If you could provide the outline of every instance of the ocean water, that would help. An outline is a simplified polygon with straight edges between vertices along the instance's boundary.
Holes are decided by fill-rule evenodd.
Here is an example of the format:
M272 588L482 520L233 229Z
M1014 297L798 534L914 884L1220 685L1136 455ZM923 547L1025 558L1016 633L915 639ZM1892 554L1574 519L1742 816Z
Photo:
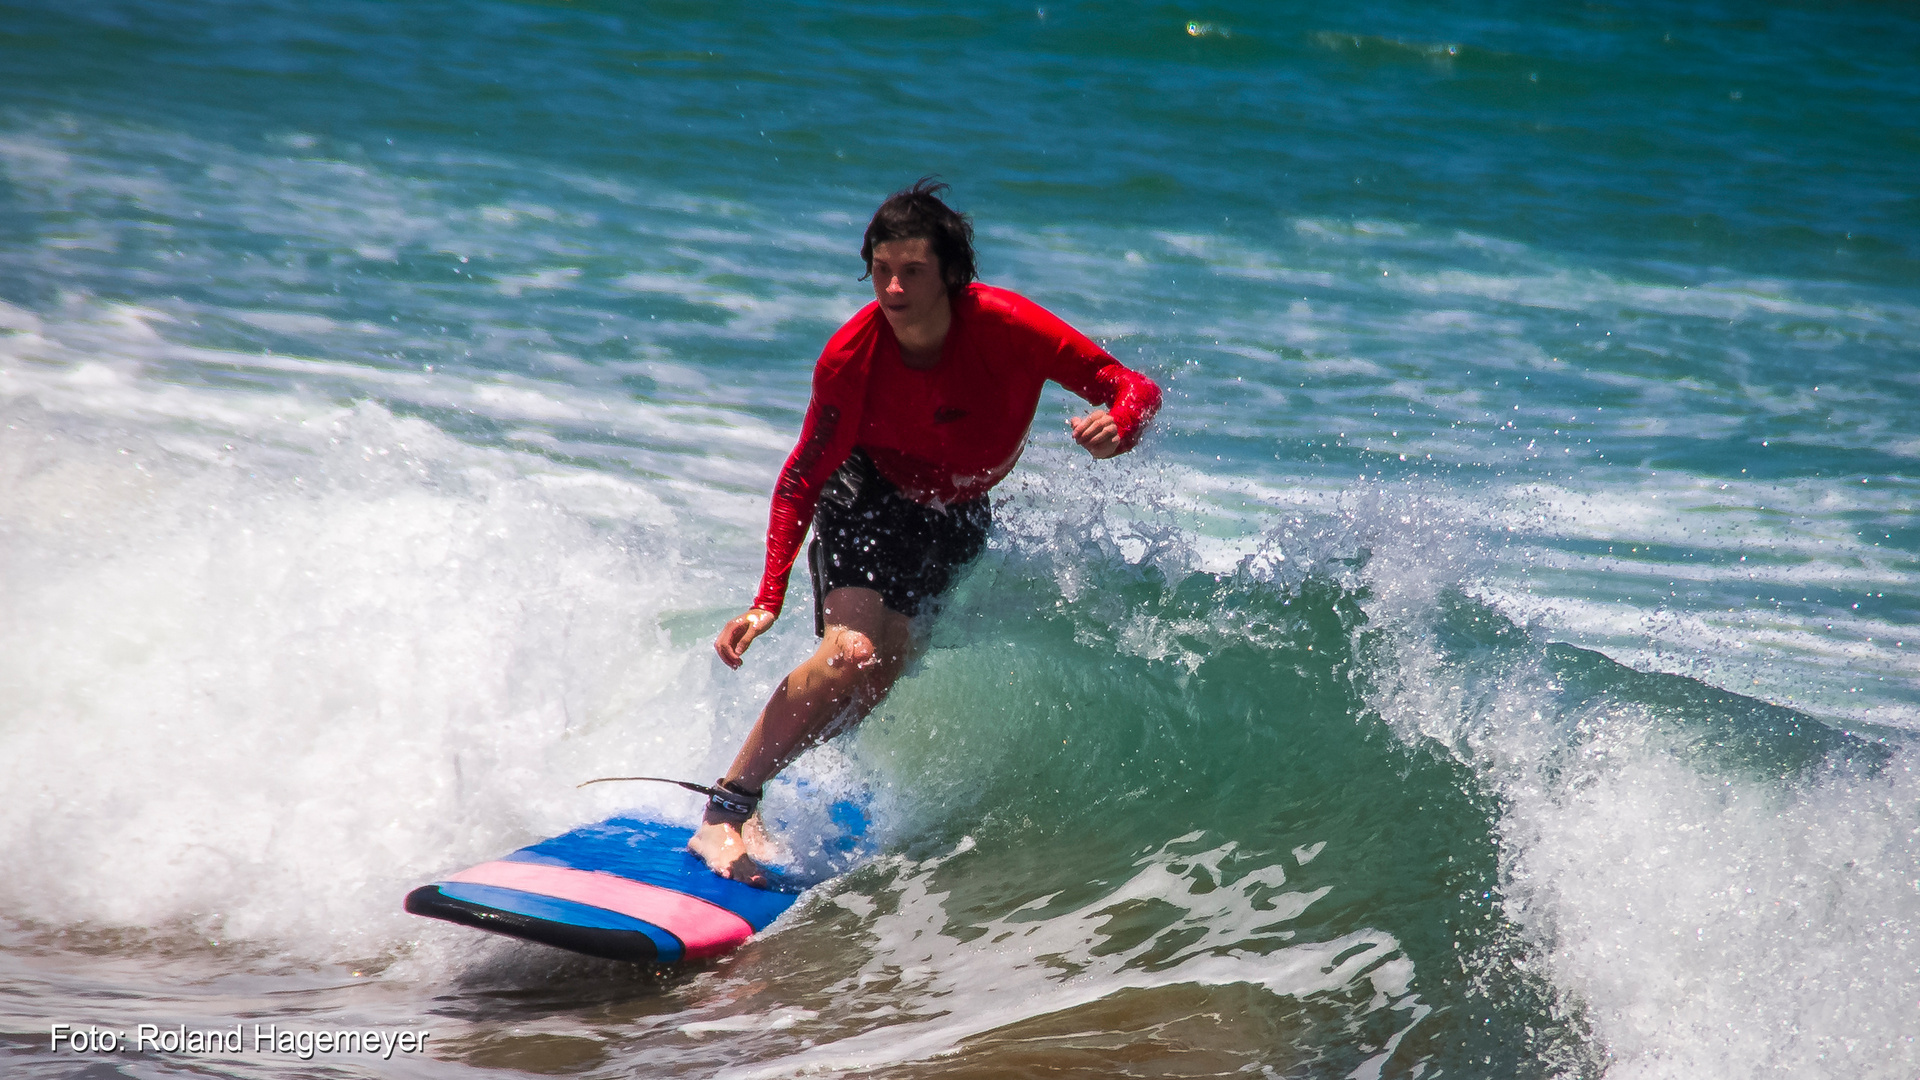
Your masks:
M493 2L0 2L0 1071L11 1077L1316 1077L1898 1078L1920 1073L1920 283L1920 15L1895 4L986 4ZM676 973L602 963L403 914L409 887L616 810L693 820L684 793L574 784L602 774L715 775L773 684L812 644L801 605L729 673L708 642L754 592L771 479L795 436L820 343L864 301L859 232L881 196L933 172L977 223L982 277L1045 303L1166 387L1165 412L1136 454L1093 464L1065 436L1078 401L1050 389L982 560L960 583L918 667L863 727L803 759L768 799L792 860L821 880L773 929L724 962ZM53 1047L51 1027L248 1029L244 1048L203 1053ZM426 1031L427 1050L388 1057L256 1049L251 1029ZM846 796L871 807L872 847L846 859L822 804Z

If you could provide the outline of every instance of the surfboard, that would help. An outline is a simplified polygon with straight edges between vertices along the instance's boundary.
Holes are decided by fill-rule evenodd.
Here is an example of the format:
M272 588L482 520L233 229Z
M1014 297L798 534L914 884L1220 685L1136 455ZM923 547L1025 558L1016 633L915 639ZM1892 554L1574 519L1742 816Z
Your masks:
M713 958L733 951L789 908L797 897L797 888L760 889L717 876L685 848L692 829L617 816L532 845L412 890L404 901L408 912L608 959L666 965Z

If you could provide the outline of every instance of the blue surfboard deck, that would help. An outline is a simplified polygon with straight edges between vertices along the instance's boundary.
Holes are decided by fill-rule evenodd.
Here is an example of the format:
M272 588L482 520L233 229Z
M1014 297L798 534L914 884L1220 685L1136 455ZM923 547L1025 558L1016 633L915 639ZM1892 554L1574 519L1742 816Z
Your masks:
M773 889L760 889L717 876L685 848L692 829L618 816L523 848L498 860L413 890L404 903L409 912L604 958L667 965L721 954L770 924L796 900L799 886L776 878ZM711 932L714 925L734 926L728 916L745 925L734 938ZM608 875L616 882L581 875Z

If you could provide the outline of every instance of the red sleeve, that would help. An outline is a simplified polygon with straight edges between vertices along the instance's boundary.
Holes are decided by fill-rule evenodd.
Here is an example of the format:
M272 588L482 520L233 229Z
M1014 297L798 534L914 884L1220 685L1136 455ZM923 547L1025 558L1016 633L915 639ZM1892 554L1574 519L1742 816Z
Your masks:
M1036 304L1026 301L1019 306L1019 321L1047 341L1044 375L1090 402L1107 406L1118 427L1123 452L1135 446L1161 405L1161 391L1147 376L1126 368L1078 330Z
M812 394L798 441L781 470L773 492L767 537L765 566L760 587L752 606L778 615L782 609L790 572L815 513L824 483L850 455L859 430L865 394L866 355L858 342L863 335L850 333L861 320L858 316L827 344L814 372Z

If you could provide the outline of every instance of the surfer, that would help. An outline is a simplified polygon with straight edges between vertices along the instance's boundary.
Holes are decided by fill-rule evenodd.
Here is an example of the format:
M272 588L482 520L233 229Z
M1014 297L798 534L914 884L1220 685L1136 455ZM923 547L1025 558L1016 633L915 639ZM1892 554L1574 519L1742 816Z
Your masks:
M723 778L713 787L702 825L688 844L719 875L763 886L766 878L753 855L764 849L755 813L764 784L804 750L863 717L884 698L916 648L914 620L984 548L991 515L987 492L1009 473L1021 453L1045 381L1051 379L1100 407L1067 422L1074 440L1097 460L1131 450L1161 403L1155 383L1122 365L1070 325L1018 294L976 282L971 223L938 197L948 186L926 178L884 200L867 227L861 252L876 297L831 337L816 365L803 430L773 490L764 575L752 606L720 629L714 649L731 669L782 612L789 573L810 523L817 651L779 683Z

